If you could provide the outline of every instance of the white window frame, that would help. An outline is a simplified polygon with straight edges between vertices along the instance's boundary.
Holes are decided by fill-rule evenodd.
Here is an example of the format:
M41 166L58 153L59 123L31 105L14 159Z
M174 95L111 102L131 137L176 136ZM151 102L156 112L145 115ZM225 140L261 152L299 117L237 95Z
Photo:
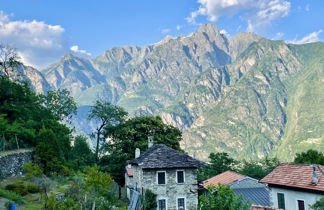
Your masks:
M159 185L166 185L167 183L167 175L166 171L156 171L156 184ZM158 173L163 173L161 172L165 173L165 184L159 184L158 181Z
M176 183L179 184L185 184L185 170L176 170ZM182 171L183 173L183 181L184 179L183 183L178 183L178 171Z
M157 210L160 210L159 205L159 200L165 200L166 206L166 210L168 209L168 199L164 197L161 197L157 199L157 203L158 207L157 205Z
M185 210L187 210L186 201L186 197L177 197L176 204L176 209L179 210L178 201L178 199L184 199L184 202Z
M296 202L296 210L298 210L298 201L303 201L304 203L304 209L306 210L307 208L306 207L306 203L304 199L298 199L297 197Z

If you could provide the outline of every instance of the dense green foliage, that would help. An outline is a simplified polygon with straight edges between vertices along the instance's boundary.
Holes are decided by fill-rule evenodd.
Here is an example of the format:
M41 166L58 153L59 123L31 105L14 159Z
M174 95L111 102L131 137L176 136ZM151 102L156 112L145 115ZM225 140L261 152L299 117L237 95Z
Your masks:
M309 150L301 153L297 153L294 160L294 163L307 164L317 164L324 165L324 154L321 152L311 149Z
M40 192L40 188L39 186L32 183L28 183L28 184L22 182L18 182L16 183L10 184L5 187L6 190L12 191L18 194L23 196L28 194L29 193L36 193Z
M160 117L134 117L116 126L109 127L104 131L106 131L105 136L111 139L104 147L104 151L108 152L109 154L102 157L100 163L101 166L111 174L114 178L114 180L122 186L124 183L124 170L127 160L132 160L135 156L135 149L138 148L143 152L148 148L148 136L154 136L154 143L159 144L163 144L177 150L181 151L179 142L181 141L181 133L178 128L168 125L163 123Z
M21 204L25 202L22 196L12 191L1 189L0 190L0 197L3 197L18 203L19 204Z
M317 201L312 205L310 207L311 209L318 210L323 210L324 208L324 197L321 198L321 199Z
M74 139L74 144L71 151L71 155L75 165L76 165L77 168L85 166L94 164L95 160L95 156L91 149L90 148L86 137L82 136L76 136Z
M259 180L266 176L268 174L276 167L280 164L279 160L275 158L271 159L267 158L264 159L259 161L253 161L249 162L247 161L243 161L243 166L236 170L240 173L244 175L252 177Z
M219 185L217 188L212 187L208 189L207 195L201 195L199 198L199 205L198 209L201 210L248 210L249 208L247 201L246 203L242 202L242 196L237 197L233 190L228 186Z
M144 194L142 204L143 207L141 208L144 210L151 210L156 209L157 205L157 195L152 192L151 190L147 189L144 192Z
M110 175L106 173L100 172L98 166L93 166L87 168L84 174L79 173L77 176L73 177L72 183L70 183L68 187L65 191L63 195L63 199L58 200L55 194L51 194L44 202L44 208L54 210L77 209L92 209L93 207L100 210L111 209L113 205L116 205L116 199L111 195L110 190L113 181Z
M261 179L272 171L275 167L279 165L279 160L275 158L269 159L271 158L266 158L259 161L244 161L240 162L232 158L226 153L211 153L209 157L210 159L209 165L205 167L199 169L198 174L198 180L201 181L212 177L229 170L235 171L241 174L252 177L256 179Z
M235 164L237 164L237 161L236 161L227 154L228 153L211 153L209 156L210 161L208 166L205 167L200 169L198 173L198 180L204 180L217 175L226 171L230 170L234 170Z

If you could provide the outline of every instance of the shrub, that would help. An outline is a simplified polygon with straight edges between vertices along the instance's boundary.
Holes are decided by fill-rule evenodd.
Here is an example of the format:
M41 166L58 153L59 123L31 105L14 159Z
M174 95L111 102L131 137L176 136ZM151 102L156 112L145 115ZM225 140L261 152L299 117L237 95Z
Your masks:
M25 163L23 166L23 167L26 172L27 177L30 178L42 175L43 173L42 169L39 166L35 164L30 161L30 162Z
M3 197L13 201L19 204L21 204L25 203L24 199L18 194L14 192L8 190L0 189L0 197Z
M26 185L21 182L17 182L19 183L10 184L5 187L5 189L16 193L23 196L28 194L28 190Z
M156 199L157 195L152 192L151 190L147 189L144 194L143 201L143 210L147 210L156 209L157 205Z
M38 185L31 183L29 183L25 186L27 186L27 189L29 193L39 193L40 191L40 187Z

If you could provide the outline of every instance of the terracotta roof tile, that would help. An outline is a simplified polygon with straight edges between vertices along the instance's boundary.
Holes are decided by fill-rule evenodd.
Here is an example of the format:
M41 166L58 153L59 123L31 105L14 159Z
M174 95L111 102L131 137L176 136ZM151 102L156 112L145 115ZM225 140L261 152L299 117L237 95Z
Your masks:
M260 181L261 183L265 183L285 186L292 187L314 190L319 191L323 191L324 193L324 174L322 174L317 168L316 170L317 176L318 174L319 179L317 184L312 184L312 175L313 169L310 165L294 164L282 164L277 167L269 174L261 180ZM324 170L324 166L319 166L322 170L323 172Z
M227 171L208 179L202 182L202 186L205 188L206 188L211 185L214 186L218 186L219 184L226 185L231 184L231 183L240 179L246 177L246 176L239 174L235 172L229 171Z

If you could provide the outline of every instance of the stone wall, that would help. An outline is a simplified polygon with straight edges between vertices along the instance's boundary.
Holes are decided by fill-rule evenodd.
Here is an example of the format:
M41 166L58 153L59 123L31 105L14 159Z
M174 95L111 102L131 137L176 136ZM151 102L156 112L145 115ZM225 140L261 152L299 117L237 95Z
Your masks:
M185 198L186 209L193 210L197 209L198 201L198 196L197 173L197 169L191 169L187 168L185 169L172 169L150 170L144 170L142 176L142 182L140 186L143 189L149 189L153 191L157 196L157 200L162 199L166 199L167 207L168 210L177 210L177 198ZM157 182L157 174L156 176L157 171L166 171L166 185L158 185ZM185 183L179 185L176 180L176 170L184 170L185 174Z
M21 150L9 151L4 152L0 152L0 180L8 177L20 175L23 173L23 165L29 161L31 161L33 156L33 150L25 149Z

